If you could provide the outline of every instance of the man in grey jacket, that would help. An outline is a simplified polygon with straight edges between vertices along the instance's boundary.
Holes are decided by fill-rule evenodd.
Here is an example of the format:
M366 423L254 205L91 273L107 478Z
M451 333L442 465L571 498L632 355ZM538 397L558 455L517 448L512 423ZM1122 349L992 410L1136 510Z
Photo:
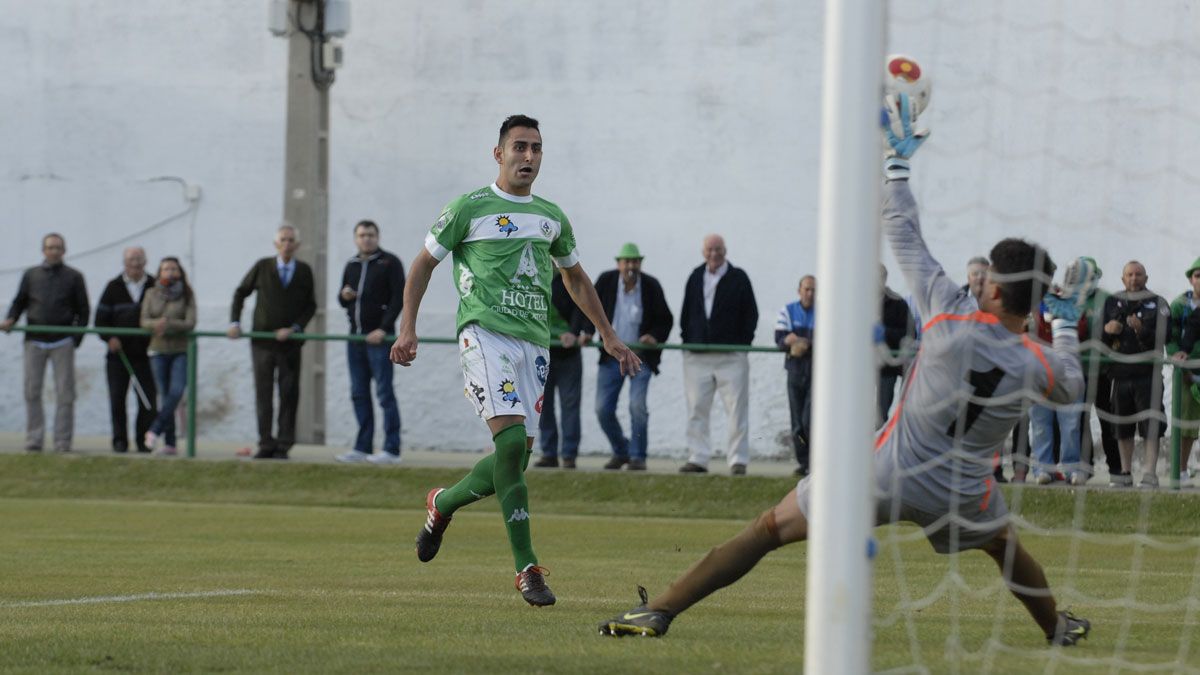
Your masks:
M66 249L64 237L56 233L46 234L42 241L43 263L25 271L6 318L0 322L0 330L8 332L24 312L29 325L66 326L87 326L90 310L84 278L79 271L63 264ZM82 340L82 335L67 335L55 333L26 332L24 346L24 390L27 412L26 451L41 451L44 443L45 427L42 397L46 362L53 364L56 399L54 445L56 452L70 451L73 435L75 387L74 352Z

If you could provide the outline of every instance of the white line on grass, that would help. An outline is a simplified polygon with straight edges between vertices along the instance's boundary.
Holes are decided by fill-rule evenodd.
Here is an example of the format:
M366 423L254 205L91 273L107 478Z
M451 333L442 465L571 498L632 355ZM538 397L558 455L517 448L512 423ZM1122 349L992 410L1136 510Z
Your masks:
M53 606L133 602L148 600L160 600L206 598L260 594L266 592L246 589L221 589L210 591L166 593L149 593L119 596L105 596L63 599L0 603L0 608L45 607Z

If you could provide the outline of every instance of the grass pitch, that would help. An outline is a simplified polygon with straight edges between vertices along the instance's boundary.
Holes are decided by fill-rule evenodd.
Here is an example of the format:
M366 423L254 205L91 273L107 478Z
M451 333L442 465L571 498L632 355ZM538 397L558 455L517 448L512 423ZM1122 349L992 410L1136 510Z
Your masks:
M0 671L36 673L93 671L156 672L605 672L797 672L802 665L805 545L787 547L768 556L749 576L682 615L664 640L600 638L597 623L636 604L635 584L657 591L714 544L738 531L746 518L778 500L792 482L788 479L546 473L530 474L535 543L560 604L543 610L527 607L512 586L512 564L496 505L490 500L457 513L437 560L417 563L411 542L424 517L419 509L424 490L462 472L44 457L0 457ZM1094 540L1024 533L1062 599L1094 622L1093 637L1076 650L1049 650L1020 605L999 587L994 565L981 554L936 556L913 528L882 528L876 571L874 669L914 666L933 672L1121 672L1120 664L1171 664L1170 670L1200 670L1197 496L1028 489L1009 493L1026 518L1043 527L1060 527L1086 515ZM1138 529L1138 519L1153 523L1153 546L1138 545L1120 534ZM734 517L710 517L720 508ZM920 609L898 611L903 601Z

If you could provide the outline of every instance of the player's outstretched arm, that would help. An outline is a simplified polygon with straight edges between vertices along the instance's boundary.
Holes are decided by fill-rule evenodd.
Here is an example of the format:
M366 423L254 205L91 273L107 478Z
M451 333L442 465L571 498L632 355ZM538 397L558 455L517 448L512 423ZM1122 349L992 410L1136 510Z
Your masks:
M403 306L397 338L390 351L390 361L408 367L416 357L418 341L415 329L419 308L433 271L440 262L423 247L413 261L409 271L409 276L405 286Z
M882 210L882 218L886 236L916 301L918 312L923 317L930 318L950 310L959 298L959 286L946 277L942 267L931 254L922 236L917 206L908 184L910 173L910 159L929 135L928 129L915 129L916 116L914 107L906 94L886 96L883 121L883 131L888 147L884 159L884 172L886 180Z
M622 375L633 375L639 372L642 366L641 361L635 353L618 338L604 311L603 306L587 273L583 270L582 265L578 263L570 267L561 268L564 285L572 299L596 329L597 334L602 338L604 350L618 361Z

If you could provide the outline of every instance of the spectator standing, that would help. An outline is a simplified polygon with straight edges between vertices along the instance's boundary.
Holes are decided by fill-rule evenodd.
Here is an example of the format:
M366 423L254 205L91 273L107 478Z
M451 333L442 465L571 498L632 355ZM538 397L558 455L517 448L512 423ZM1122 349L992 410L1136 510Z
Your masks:
M347 312L351 334L364 336L362 341L350 340L346 345L351 394L358 430L352 449L335 457L338 461L349 463L368 462L382 466L399 464L401 460L401 420L393 385L393 365L389 358L390 345L385 343L386 336L395 334L395 325L402 309L405 280L403 265L397 256L380 248L379 226L371 220L362 220L354 227L354 239L358 253L345 265L338 300ZM373 454L375 420L371 394L371 380L376 385L376 396L383 415L384 440L381 454Z
M274 339L251 339L251 350L256 396L256 414L259 442L255 459L286 459L295 439L296 412L299 400L299 381L302 342L290 339L293 333L300 332L316 312L313 275L309 265L295 258L295 253L300 244L296 229L287 223L277 229L274 243L278 255L260 259L250 269L234 292L228 336L232 339L241 337L240 318L245 299L252 293L258 293L253 319L253 331L274 332ZM277 380L279 393L278 434L272 434L273 398Z
M811 410L812 360L812 341L815 322L815 276L804 275L797 286L799 299L784 306L777 316L774 336L777 347L786 353L784 366L787 376L787 388L791 425L790 430L797 467L794 473L799 476L809 475L810 467L810 453L809 449Z
M141 327L153 332L148 349L157 389L161 396L157 414L150 428L144 435L144 446L153 451L160 439L165 442L160 454L176 455L176 436L175 411L186 390L187 380L187 335L196 325L196 304L193 292L178 257L166 257L160 262L156 284L147 293L141 308L140 321Z
M8 332L24 312L28 325L86 327L90 313L85 281L81 272L64 264L66 250L65 239L57 233L46 234L42 241L43 263L25 270L7 316L0 324L0 330ZM53 368L56 397L56 408L54 424L54 446L56 451L69 452L73 437L75 388L74 351L82 341L82 335L25 332L24 341L24 392L27 414L25 449L29 451L41 451L44 443L45 425L42 398L46 363L50 362Z
M684 473L705 473L712 453L710 438L710 415L714 394L719 391L725 406L729 428L727 452L731 475L744 475L749 461L749 363L747 351L690 350L683 353L684 382L688 409L687 438L690 459L679 470ZM758 319L758 310L750 279L744 271L731 265L726 258L727 248L721 235L711 234L703 239L702 254L706 262L693 270L686 284L680 324L683 342L693 344L717 344L750 345Z
M1045 486L1058 478L1054 471L1055 460L1054 453L1054 429L1057 424L1059 457L1063 475L1068 477L1070 483L1077 486L1085 484L1089 475L1082 470L1080 463L1081 435L1081 409L1087 391L1084 387L1070 406L1052 406L1048 403L1039 402L1030 408L1029 416L1031 424L1030 440L1034 458L1033 471L1035 483ZM1092 258L1081 257L1071 264L1064 277L1071 284L1079 284L1079 296L1087 298L1101 276ZM1043 301L1035 316L1035 328L1038 340L1049 346L1053 341L1052 321L1054 317ZM1087 339L1088 327L1086 317L1080 316L1076 329L1080 344Z
M1141 434L1144 442L1145 453L1141 487L1158 487L1157 463L1160 440L1165 433L1163 417L1161 364L1154 360L1163 352L1170 328L1170 307L1166 300L1146 288L1148 277L1144 265L1135 260L1127 263L1123 269L1122 280L1125 290L1109 296L1104 309L1104 331L1108 345L1119 354L1136 356L1140 359L1134 363L1116 362L1108 367L1112 383L1112 404L1115 414L1120 418L1116 429L1122 471L1110 478L1113 486L1128 486L1133 484L1131 469L1135 433Z
M903 373L904 365L910 357L902 351L909 348L915 336L914 326L908 303L897 293L887 286L887 268L881 265L881 277L882 293L880 326L876 333L876 343L885 349L884 363L881 367L877 394L878 412L877 424L881 426L887 420L894 398L897 381Z
M1091 433L1090 414L1087 407L1090 403L1096 410L1101 433L1101 448L1110 476L1119 474L1121 470L1120 454L1113 417L1111 393L1112 385L1108 370L1109 364L1103 362L1102 349L1081 345L1081 358L1085 381L1085 406L1081 416L1081 471L1090 476L1095 462L1094 439ZM1082 318L1085 324L1085 334L1092 344L1105 344L1103 309L1109 296L1095 282L1086 294ZM1102 278L1102 271L1092 258L1084 257L1095 266L1095 280Z
M1192 335L1193 331L1188 331L1186 343L1190 346L1184 348L1184 333L1190 323L1194 325L1200 314L1195 311L1200 305L1200 258L1197 258L1185 272L1191 288L1177 297L1171 304L1171 330L1166 352L1177 360L1190 359L1200 359L1200 350L1195 349L1197 342ZM1200 433L1196 428L1200 420L1200 403L1192 393L1200 378L1195 372L1187 372L1182 376L1183 386L1180 392L1180 418L1173 421L1180 427L1180 477L1188 477L1188 467L1192 447Z
M662 354L660 349L635 350L646 367L635 375L623 376L617 361L602 350L597 373L597 391L595 408L599 423L610 443L612 454L604 469L617 470L624 465L631 471L646 470L649 413L647 395L651 374L658 375ZM672 328L674 319L658 279L641 271L643 257L635 243L625 243L616 256L617 269L605 271L598 277L595 286L605 312L620 339L628 344L656 345L666 341ZM627 438L616 415L617 403L626 378L630 382L629 398L630 434ZM589 337L595 328L588 324L585 329Z
M541 356L534 359L538 377L545 381L541 401L541 416L538 423L540 447L542 455L534 465L541 468L559 467L560 445L561 437L561 460L563 469L575 469L581 434L580 413L582 389L582 363L580 334L583 330L585 318L571 298L558 267L554 267L548 316L548 327L552 342L548 350L549 363ZM559 403L556 415L555 394ZM553 342L554 338L559 342L557 347Z
M968 261L966 270L967 276L967 283L963 286L963 290L969 291L972 296L978 301L981 295L987 275L989 269L991 264L988 258L984 256L975 256Z
M151 452L143 440L157 413L156 401L157 392L147 350L150 338L132 335L118 336L100 333L99 337L106 345L106 375L109 394L112 428L112 450L121 454L129 449L126 402L131 382L140 390L134 437L137 452ZM155 278L145 272L146 254L142 247L128 247L123 252L123 272L108 282L97 304L94 324L98 328L106 327L139 328L142 303L148 289L154 288Z

